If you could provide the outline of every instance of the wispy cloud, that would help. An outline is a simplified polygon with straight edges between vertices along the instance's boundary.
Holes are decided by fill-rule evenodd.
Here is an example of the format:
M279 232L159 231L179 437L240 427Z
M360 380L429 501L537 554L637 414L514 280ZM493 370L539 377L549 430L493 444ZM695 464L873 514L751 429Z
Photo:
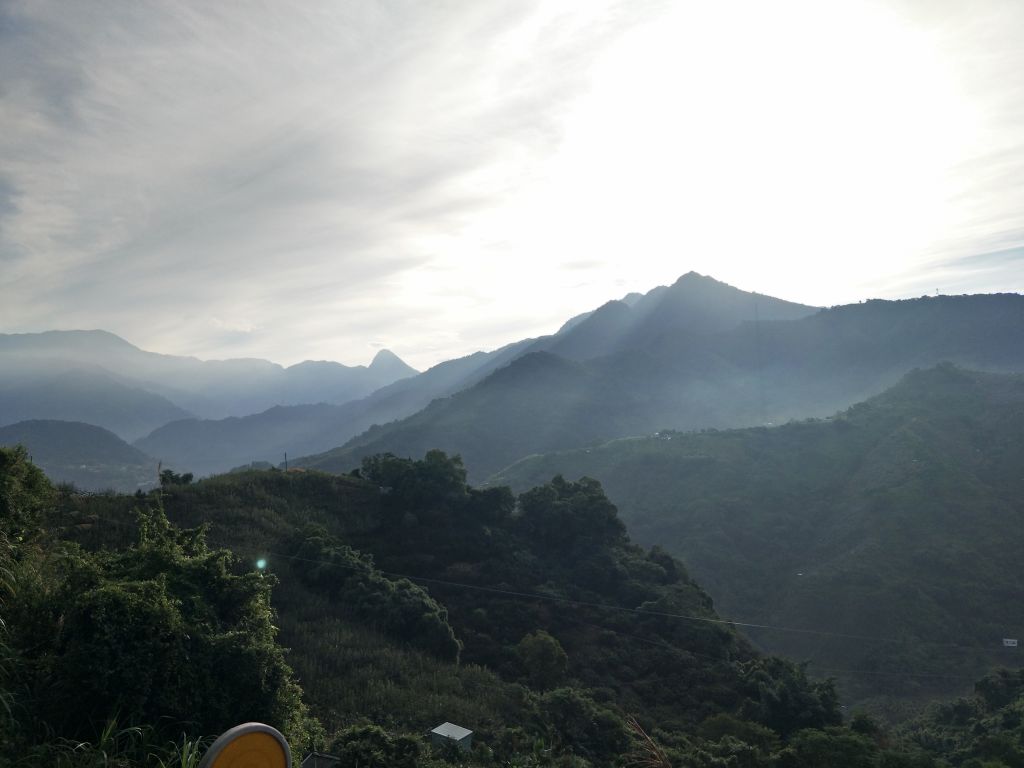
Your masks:
M931 157L911 145L929 140L897 125L903 114L896 89L886 96L887 115L828 114L856 96L871 62L853 61L814 81L814 56L826 57L844 24L821 25L821 6L790 0L772 6L735 0L718 9L666 0L444 2L311 0L301 3L92 0L5 0L0 12L0 331L102 326L148 348L203 356L258 355L289 363L307 356L363 363L384 343L419 365L556 328L570 315L694 268L751 288L813 303L830 303L854 282L830 278L830 266L807 267L818 254L844 244L865 210L886 222L907 219L925 233L900 242L911 277L889 268L889 253L874 256L878 271L854 263L864 294L906 291L933 282L935 273L970 275L978 289L1021 288L1019 261L993 257L983 271L963 258L1024 244L1024 132L1024 56L1019 45L1024 9L1011 0L974 5L901 0L878 4L919 36L909 52L931 51L935 61L909 63L971 104L971 143L943 173L942 194L919 215L897 209L903 187L865 174L879 198L848 196L835 205L812 185L860 172L831 130L853 116L860 130L894 135L891 159ZM812 90L819 81L837 83L831 95ZM866 52L874 41L854 41L849 49ZM899 66L900 44L887 42Z
M980 254L976 254L950 259L939 266L950 268L958 268L965 267L971 269L1000 269L1008 265L1015 267L1024 268L1024 246Z
M568 5L378 3L32 2L4 4L0 67L5 73L0 115L0 241L5 299L0 308L0 327L106 326L153 345L223 354L205 341L224 316L263 330L266 352L317 346L294 338L299 328L317 340L388 321L391 283L409 268L428 263L432 255L416 243L423 231L451 228L502 196L501 184L476 184L513 157L527 173L558 139L556 111L581 84L588 58L613 29L602 13L570 14ZM413 329L401 321L381 334L395 338Z

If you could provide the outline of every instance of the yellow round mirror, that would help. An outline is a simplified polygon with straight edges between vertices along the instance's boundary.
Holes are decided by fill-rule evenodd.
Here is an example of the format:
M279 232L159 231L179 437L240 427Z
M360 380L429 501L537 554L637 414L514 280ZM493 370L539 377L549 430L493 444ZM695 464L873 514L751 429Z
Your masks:
M234 727L222 734L211 746L199 764L199 768L290 768L291 756L287 742L279 731L261 723L248 723Z

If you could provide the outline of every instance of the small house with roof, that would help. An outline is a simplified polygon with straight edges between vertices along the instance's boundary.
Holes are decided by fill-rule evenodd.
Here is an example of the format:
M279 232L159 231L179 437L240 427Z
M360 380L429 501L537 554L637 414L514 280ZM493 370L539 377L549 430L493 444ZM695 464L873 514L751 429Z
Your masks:
M436 745L454 744L462 751L469 751L472 747L472 740L473 732L463 727L446 721L429 732L432 743Z
M338 768L341 761L339 757L315 751L305 757L301 763L301 768Z

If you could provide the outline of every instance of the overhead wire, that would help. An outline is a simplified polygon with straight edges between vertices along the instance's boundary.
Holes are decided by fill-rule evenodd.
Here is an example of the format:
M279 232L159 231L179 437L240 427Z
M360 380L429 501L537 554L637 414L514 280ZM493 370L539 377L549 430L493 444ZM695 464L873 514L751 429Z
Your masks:
M372 566L374 571L390 578L500 595L518 599L550 602L629 614L690 621L718 625L782 632L820 637L862 641L884 644L912 644L916 646L941 647L990 652L994 650L989 645L916 640L911 638L891 638L785 626L631 607L535 592L528 592L415 575L382 569ZM883 676L918 677L975 680L973 676L948 674L942 673L815 667L816 671L829 673ZM247 548L247 555L254 557L265 556L328 566L355 572L367 567L308 557L271 550ZM637 640L696 655L702 654L659 641L627 635ZM107 518L96 522L134 529L133 525ZM608 627L601 628L621 635L623 631ZM238 548L232 548L236 555L241 554Z
M623 606L541 593L526 592L413 575L375 568L375 571L391 578L403 578L411 581L508 596L513 598L546 601L631 614L692 621L720 625L767 629L846 639L864 640L872 642L926 644L908 639L882 638L868 636L736 621L731 619L717 618ZM851 674L889 675L927 677L974 680L974 677L941 673L846 669L834 668L819 668L820 671ZM310 558L273 551L261 551L260 554L357 571L358 567L332 561ZM978 644L970 645L954 643L926 643L930 645L973 650L988 650L988 646ZM667 646L690 653L689 649ZM604 627L615 633L619 630Z
M888 638L873 636L741 621L727 618L719 618L630 607L534 592L526 592L395 572L377 568L378 572L393 578L404 578L408 580L530 599L556 602L629 613L739 627L760 629L846 639L865 640L874 642L897 643L910 642L908 638ZM259 550L268 555L288 559L352 569L357 567L326 560L313 559L278 552ZM955 643L931 642L927 644L963 648L985 648L981 645L966 645Z

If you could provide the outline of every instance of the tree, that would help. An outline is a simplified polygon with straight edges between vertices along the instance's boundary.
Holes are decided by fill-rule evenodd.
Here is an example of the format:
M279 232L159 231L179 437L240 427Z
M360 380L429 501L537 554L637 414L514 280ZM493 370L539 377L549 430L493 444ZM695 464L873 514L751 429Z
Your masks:
M531 686L539 690L552 688L563 681L567 667L568 657L559 641L543 629L524 636L517 646L516 651L526 671Z
M557 747L580 754L600 766L614 763L629 748L630 738L625 721L613 711L598 704L582 692L573 688L559 688L544 694L539 701L540 713L548 728L551 739Z
M840 725L842 720L833 680L810 682L804 667L775 657L759 657L743 664L741 668L742 683L749 700L743 717L761 723L785 736L802 729Z
M404 578L390 579L374 568L372 558L355 550L328 534L322 526L308 525L292 539L297 557L295 570L305 582L327 595L353 617L378 626L390 635L448 661L457 661L462 647L449 623L447 610L419 586Z
M39 532L42 512L53 497L53 488L41 470L32 464L24 447L19 446L12 448L0 447L0 535L7 546L12 546Z
M0 447L0 744L9 743L15 738L18 726L15 716L15 682L19 674L19 655L11 637L10 616L11 600L17 595L18 565L33 551L27 545L40 537L40 521L42 513L53 497L53 488L42 472L30 462L24 446L12 448Z
M193 474L189 473L179 474L170 469L161 470L159 477L161 487L166 487L180 485L189 485L193 479Z
M617 515L617 509L607 497L598 481L585 477L576 482L568 482L559 474L549 483L535 488L520 495L521 523L524 533L539 543L551 548L559 548L579 543L602 544L626 541L625 527Z
M793 736L787 749L781 753L779 764L782 768L818 768L822 766L843 766L843 768L872 768L876 767L877 747L871 739L847 729L834 727L823 730L811 729L802 730Z
M71 738L88 739L96 728L95 718L117 715L121 722L152 725L174 736L184 730L197 734L216 734L243 721L258 720L278 726L296 743L304 743L315 724L309 718L281 648L276 643L270 603L271 579L249 570L231 552L207 549L203 529L181 530L171 525L160 508L140 511L138 543L124 550L90 553L72 546L37 564L38 580L24 585L12 603L13 640L21 656L26 687L38 693L25 705L36 732L25 735L30 742L52 731Z
M381 727L374 725L356 725L345 729L338 734L330 748L330 753L340 759L339 768L416 768L421 751L420 743L414 738L402 735L393 737Z
M466 482L466 471L459 456L448 457L442 450L429 450L422 460L403 459L388 453L363 458L360 476L378 485L382 496L382 506L389 519L389 523L408 522L448 525L452 520L452 512L458 510L470 495Z

